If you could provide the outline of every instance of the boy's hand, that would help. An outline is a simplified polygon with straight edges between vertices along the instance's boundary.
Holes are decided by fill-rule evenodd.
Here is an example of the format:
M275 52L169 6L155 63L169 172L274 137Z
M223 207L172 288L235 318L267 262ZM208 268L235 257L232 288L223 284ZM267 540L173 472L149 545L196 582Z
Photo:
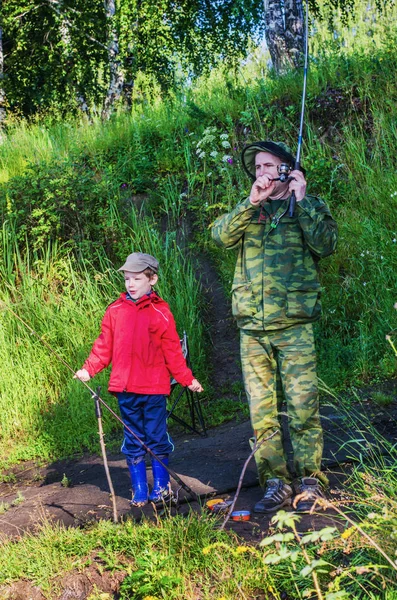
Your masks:
M88 382L90 379L91 378L87 370L83 368L76 372L74 376L74 379L78 379L82 381L83 382Z
M202 386L198 381L197 379L193 379L192 383L188 386L189 390L193 391L194 392L201 392L203 391L203 387Z

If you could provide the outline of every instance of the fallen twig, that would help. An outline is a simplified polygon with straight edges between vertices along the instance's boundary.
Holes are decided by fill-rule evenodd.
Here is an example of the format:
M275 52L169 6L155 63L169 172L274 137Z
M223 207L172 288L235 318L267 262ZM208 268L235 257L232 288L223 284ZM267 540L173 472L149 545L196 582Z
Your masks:
M271 435L267 437L260 440L260 441L256 439L252 450L250 454L244 464L240 476L237 489L231 505L221 526L220 525L220 530L224 529L224 528L230 517L233 511L239 495L246 470L250 461L259 448L263 445L262 444L274 437L275 434L279 432L276 429Z

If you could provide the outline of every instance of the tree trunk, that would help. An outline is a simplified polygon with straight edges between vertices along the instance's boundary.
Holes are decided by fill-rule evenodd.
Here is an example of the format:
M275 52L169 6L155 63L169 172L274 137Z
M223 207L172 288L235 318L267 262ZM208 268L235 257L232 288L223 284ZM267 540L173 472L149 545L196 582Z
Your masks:
M300 62L300 58L303 53L304 45L304 30L303 9L302 0L264 0L265 18L265 35L266 41L270 54L273 66L276 72L281 72L289 68L296 68Z
M124 75L121 64L119 53L119 44L118 35L115 22L115 12L116 14L115 0L105 0L105 8L108 25L108 57L110 77L109 85L103 108L102 115L102 119L108 119L115 105L122 95L124 84Z
M6 118L6 97L5 92L3 87L4 71L4 59L3 48L2 37L3 31L0 25L0 127L2 126Z
M304 38L305 34L304 29L304 19L303 4L302 0L285 0L286 43L293 66L296 68L301 64L301 58L304 52Z
M60 32L62 43L62 49L64 57L66 70L69 72L73 73L74 69L74 57L73 53L71 31L70 33L71 23L65 16L63 0L59 0L57 14L61 17L60 26ZM71 89L71 93L75 95L76 102L83 113L88 114L88 107L83 93L78 89L79 87L78 82L74 81L73 77L69 79L68 83Z

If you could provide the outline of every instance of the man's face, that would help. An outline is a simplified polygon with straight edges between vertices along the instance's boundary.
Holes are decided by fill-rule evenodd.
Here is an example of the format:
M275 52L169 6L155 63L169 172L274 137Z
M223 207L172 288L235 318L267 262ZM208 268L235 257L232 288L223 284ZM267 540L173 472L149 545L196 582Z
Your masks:
M157 282L157 275L153 275L150 279L142 272L131 272L125 271L124 274L125 282L125 286L127 291L134 300L137 300L152 290L152 286Z
M280 158L268 152L258 152L255 157L255 165L256 179L262 176L266 176L271 180L279 177L278 167L284 162ZM288 192L289 182L273 181L273 189L270 197L274 196L279 197Z
M282 160L278 157L268 152L258 152L255 157L255 170L256 178L265 175L271 179L277 178L279 176L278 171L278 167L282 164Z

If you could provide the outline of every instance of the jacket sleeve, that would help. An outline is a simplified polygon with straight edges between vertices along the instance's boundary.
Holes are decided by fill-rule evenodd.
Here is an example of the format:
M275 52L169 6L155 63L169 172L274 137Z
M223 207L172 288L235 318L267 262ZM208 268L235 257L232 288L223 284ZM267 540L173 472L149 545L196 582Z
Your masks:
M225 248L234 248L239 242L252 219L254 213L258 210L257 207L252 206L248 198L238 204L234 210L227 214L220 216L214 223L211 230L212 237L216 244Z
M113 351L113 331L109 311L106 311L101 324L101 333L94 343L90 354L82 367L87 370L91 377L94 376L108 366L111 362Z
M338 235L338 230L337 225L332 217L329 209L325 202L318 198L313 196L307 196L301 201L296 203L296 208L299 222L302 229L304 238L308 246L313 253L321 258L328 256L336 250Z
M163 354L167 368L176 381L185 387L191 385L194 378L192 371L187 366L186 361L183 355L180 340L176 328L175 320L173 316L170 312L168 315L168 324L161 338L161 341Z

